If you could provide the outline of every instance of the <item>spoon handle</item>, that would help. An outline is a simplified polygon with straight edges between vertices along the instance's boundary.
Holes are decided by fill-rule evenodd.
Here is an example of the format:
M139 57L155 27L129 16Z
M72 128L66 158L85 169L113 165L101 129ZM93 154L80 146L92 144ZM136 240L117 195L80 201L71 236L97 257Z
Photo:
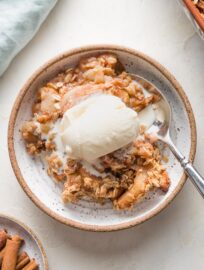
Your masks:
M188 176L197 189L200 193L203 198L204 198L204 179L194 167L190 161L183 156L171 140L168 140L168 142L166 142L172 152L178 160L183 168L185 172Z

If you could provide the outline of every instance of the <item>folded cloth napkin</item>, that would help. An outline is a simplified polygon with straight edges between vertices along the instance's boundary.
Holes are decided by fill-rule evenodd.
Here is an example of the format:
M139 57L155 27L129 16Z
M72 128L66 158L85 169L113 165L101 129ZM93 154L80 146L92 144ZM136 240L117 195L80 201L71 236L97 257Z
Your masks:
M58 0L0 0L0 74L1 76L12 60L21 49L30 41L37 31L42 23Z

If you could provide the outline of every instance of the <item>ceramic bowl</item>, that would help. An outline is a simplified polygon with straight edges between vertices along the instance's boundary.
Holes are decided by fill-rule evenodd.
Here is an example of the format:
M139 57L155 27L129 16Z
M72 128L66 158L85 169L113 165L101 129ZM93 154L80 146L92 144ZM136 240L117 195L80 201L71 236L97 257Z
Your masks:
M20 236L24 239L24 243L22 246L22 251L26 251L28 254L30 258L35 258L39 266L39 270L48 270L48 266L47 259L45 253L45 252L40 241L30 228L29 228L24 224L22 222L18 221L15 219L5 215L0 214L0 230L5 229L7 230L10 235L16 235L16 234Z
M56 184L49 178L40 161L29 156L27 153L19 131L23 122L31 117L31 109L35 96L36 90L62 70L75 66L81 58L108 52L116 54L128 72L140 75L156 85L166 97L169 102L172 109L172 117L171 134L174 141L182 153L192 161L194 157L196 145L196 130L194 116L189 102L182 88L173 76L161 65L151 58L140 52L130 49L118 46L108 45L99 45L97 46L89 46L76 49L66 52L54 58L36 71L33 76L29 79L21 90L13 107L10 118L8 134L8 144L10 157L12 166L18 180L23 189L35 204L46 213L55 219L65 224L73 226L77 228L94 231L112 231L127 228L143 222L154 216L167 206L181 189L186 179L184 172L173 156L169 152L169 161L167 164L167 169L172 182L169 190L166 194L159 192L149 194L147 198L136 204L132 211L119 211L113 210L111 204L100 205L86 200L82 200L77 203L64 205L60 199L62 187Z

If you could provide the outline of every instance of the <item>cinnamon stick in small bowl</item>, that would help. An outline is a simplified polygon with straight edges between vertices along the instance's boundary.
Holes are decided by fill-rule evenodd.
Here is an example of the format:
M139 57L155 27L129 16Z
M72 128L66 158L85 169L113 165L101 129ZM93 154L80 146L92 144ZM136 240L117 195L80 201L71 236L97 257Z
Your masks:
M0 250L5 246L8 236L8 235L6 231L7 230L1 230L0 233Z
M17 259L16 270L20 270L27 265L30 261L30 259L27 253L26 252L22 252L18 257Z
M0 268L1 270L2 260L3 262L3 257L5 253L5 246L0 252Z
M5 247L8 236L7 231L5 230L1 230L0 233L0 268L1 270L1 266L3 259L3 258L5 251Z
M27 265L23 268L21 269L24 270L38 270L39 268L38 269L38 265L35 260L36 259L32 259L28 265Z
M7 239L6 245L5 248L5 252L3 258L2 266L1 270L15 270L16 266L18 252L22 243L23 239L20 236L16 235L11 238L12 239Z
M17 258L17 264L22 261L22 260L28 256L27 252L24 251L20 253Z

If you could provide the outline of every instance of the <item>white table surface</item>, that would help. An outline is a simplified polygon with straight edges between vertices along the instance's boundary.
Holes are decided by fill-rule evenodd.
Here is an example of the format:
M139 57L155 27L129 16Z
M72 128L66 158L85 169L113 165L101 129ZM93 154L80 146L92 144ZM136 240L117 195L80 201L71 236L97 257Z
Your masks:
M156 59L174 74L185 90L191 102L197 123L198 141L195 164L204 176L204 52L204 44L194 31L190 23L178 5L176 0L69 0L60 0L57 5L32 41L26 47L14 60L8 69L0 80L0 204L0 212L14 216L29 225L36 233L42 241L49 260L50 270L80 269L94 270L111 269L170 270L174 269L179 270L203 269L204 261L204 201L197 192L189 181L171 205L156 217L141 225L131 229L112 233L94 233L77 230L58 223L39 210L28 198L19 185L15 177L10 164L7 148L7 128L10 112L14 101L21 87L34 70L50 58L65 50L87 44L106 43L120 44L140 50Z

